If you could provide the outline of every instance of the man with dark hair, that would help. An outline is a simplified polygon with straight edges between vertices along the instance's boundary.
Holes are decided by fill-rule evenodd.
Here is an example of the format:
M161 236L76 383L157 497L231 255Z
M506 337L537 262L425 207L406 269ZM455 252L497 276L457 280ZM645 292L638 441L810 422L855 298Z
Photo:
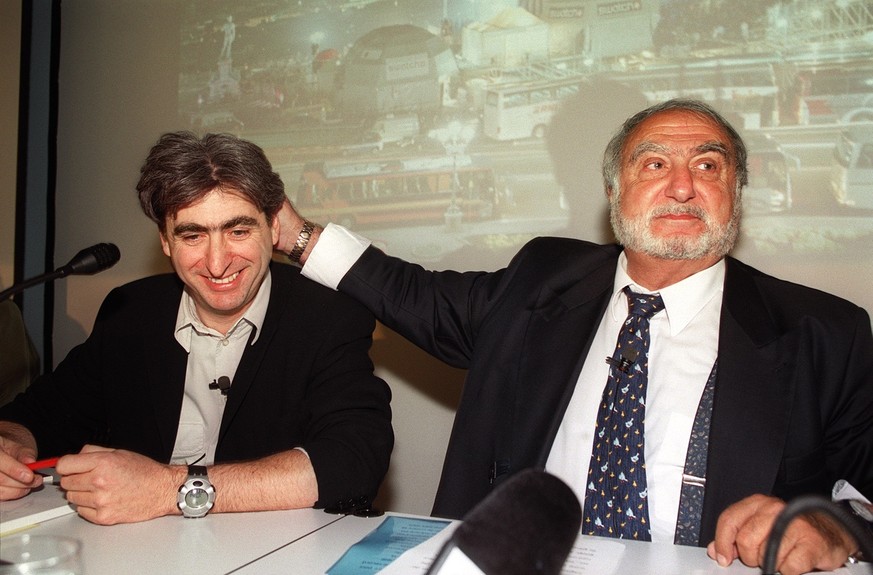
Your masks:
M745 144L731 125L709 105L690 100L674 100L652 106L628 119L607 146L602 171L617 245L599 245L567 238L536 238L523 247L506 268L495 272L433 272L388 256L357 235L332 224L322 228L306 221L287 204L281 212L279 248L304 264L302 274L362 301L383 323L442 360L468 372L433 510L436 516L461 517L504 480L524 468L543 468L567 481L584 505L582 533L710 547L709 554L724 566L736 559L758 566L771 525L787 499L806 494L829 495L839 479L849 481L859 502L873 494L873 337L868 313L838 297L771 277L728 256L739 234L742 189L747 179ZM825 517L791 522L776 567L785 575L838 567L859 546Z
M200 518L212 508L219 512L334 506L373 499L387 469L393 444L388 386L374 375L368 352L375 323L371 314L348 297L302 279L295 267L270 262L279 231L277 215L285 200L283 184L260 148L228 134L209 134L201 138L185 132L165 134L152 149L143 166L137 189L142 209L158 226L161 245L177 273L145 278L113 290L102 304L91 335L48 375L38 379L14 402L0 410L0 500L20 498L42 482L26 465L37 457L61 456L56 468L67 497L82 517L101 525L139 521L174 513Z

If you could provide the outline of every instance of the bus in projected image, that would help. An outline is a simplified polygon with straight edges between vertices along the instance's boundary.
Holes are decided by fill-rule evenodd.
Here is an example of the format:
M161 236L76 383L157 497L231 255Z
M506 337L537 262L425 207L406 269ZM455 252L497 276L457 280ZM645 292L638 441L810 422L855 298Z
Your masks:
M558 80L539 80L527 82L511 82L495 85L486 89L483 116L483 130L485 135L495 140L503 141L530 138L542 138L552 117L558 109L563 99L578 92L580 84L585 79L579 75Z
M315 162L304 165L295 206L312 219L321 222L334 222L350 228L448 223L453 219L466 222L489 219L495 217L500 199L493 171L490 167L468 155L348 162Z

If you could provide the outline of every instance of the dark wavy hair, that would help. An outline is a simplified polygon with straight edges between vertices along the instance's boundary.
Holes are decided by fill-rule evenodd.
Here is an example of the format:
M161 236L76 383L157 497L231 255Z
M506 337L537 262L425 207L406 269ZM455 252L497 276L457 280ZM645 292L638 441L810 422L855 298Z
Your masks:
M608 144L604 154L602 169L604 184L607 190L617 189L619 176L622 166L622 153L624 146L634 131L643 121L656 114L669 111L684 111L700 115L709 119L719 126L727 135L732 153L732 162L735 170L736 182L735 197L739 197L742 188L746 186L748 180L747 157L747 149L741 137L731 124L711 106L703 102L691 99L674 99L651 106L627 119Z
M184 131L164 134L152 148L140 171L141 175L136 188L142 210L164 233L167 216L175 216L179 210L202 198L215 189L233 191L247 198L271 221L281 208L285 199L284 185L280 177L273 169L262 149L253 143L229 134L206 134L201 138L191 132Z

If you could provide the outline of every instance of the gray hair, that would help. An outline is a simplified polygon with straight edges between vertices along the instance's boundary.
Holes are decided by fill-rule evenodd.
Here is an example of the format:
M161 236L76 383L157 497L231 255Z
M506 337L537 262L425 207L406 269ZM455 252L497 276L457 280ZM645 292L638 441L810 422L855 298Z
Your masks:
M670 111L686 111L703 116L713 121L727 134L732 152L732 158L736 179L735 197L739 197L741 189L748 183L747 152L746 147L741 137L729 122L711 106L701 101L690 99L672 99L667 101L653 105L627 119L616 134L612 138L605 149L602 167L602 172L605 189L609 191L618 189L618 180L622 167L622 151L627 141L638 126L647 119L659 113Z

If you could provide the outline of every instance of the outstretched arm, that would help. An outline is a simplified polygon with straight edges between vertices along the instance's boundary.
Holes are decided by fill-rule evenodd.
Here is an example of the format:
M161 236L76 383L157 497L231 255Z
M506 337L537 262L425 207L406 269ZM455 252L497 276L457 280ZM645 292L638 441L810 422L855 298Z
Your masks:
M77 511L82 517L94 523L107 525L142 521L166 515L181 514L175 502L177 491L187 478L187 466L165 465L130 451L87 446L78 454L62 457L56 467L68 500L77 506ZM213 465L208 468L208 476L217 493L212 512L239 512L313 507L318 498L318 489L314 471L306 455L298 450L289 450L254 461Z

